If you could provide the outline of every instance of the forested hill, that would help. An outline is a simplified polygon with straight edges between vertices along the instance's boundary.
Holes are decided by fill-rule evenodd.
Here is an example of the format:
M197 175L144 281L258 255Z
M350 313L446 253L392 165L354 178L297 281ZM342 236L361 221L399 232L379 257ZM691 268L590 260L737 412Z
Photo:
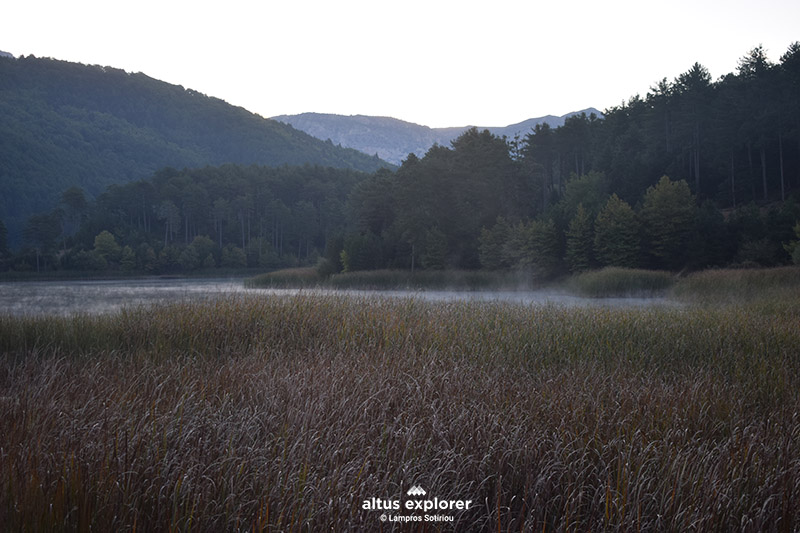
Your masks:
M296 115L284 115L271 117L275 120L288 124L313 136L323 140L330 139L333 143L352 148L368 154L375 154L382 159L398 165L411 153L421 158L435 144L442 146L449 146L451 142L470 129L471 126L439 128L434 128L400 120L395 118L359 115L348 116L332 114L314 113L304 113ZM512 139L516 136L523 139L535 126L547 124L551 129L562 126L568 118L584 114L588 116L594 115L601 117L602 113L593 107L561 116L549 115L542 117L528 119L519 123L501 127L478 127L481 131L486 129L496 136Z
M115 68L85 65L50 59L0 56L0 217L7 224L12 244L19 239L20 229L29 215L51 208L65 189L77 185L95 196L111 184L142 179L167 166L178 168L235 163L275 166L311 164L372 172L387 163L354 150L334 146L284 124L267 119L198 92L153 79L141 73L132 74Z

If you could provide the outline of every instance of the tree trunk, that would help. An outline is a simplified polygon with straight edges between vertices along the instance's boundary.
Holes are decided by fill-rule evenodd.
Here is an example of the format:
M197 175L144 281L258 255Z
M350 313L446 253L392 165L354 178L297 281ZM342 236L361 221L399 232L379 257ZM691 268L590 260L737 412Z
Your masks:
M762 184L763 188L763 194L764 200L768 200L768 192L766 170L766 160L765 149L763 145L759 151L761 163Z
M779 151L780 173L781 195L781 200L785 202L785 190L784 167L783 159L782 138L782 134L779 134Z
M259 255L262 255L264 252L264 248L265 244L264 239L264 223L263 212L259 217Z
M694 154L694 168L695 186L695 190L696 194L699 194L700 188L700 127L699 122L696 121L694 131L694 143L695 147Z
M750 181L751 185L751 201L755 201L756 195L755 190L755 183L756 181L754 173L754 168L752 154L752 147L748 142L747 149Z
M731 149L730 156L730 172L731 182L732 204L735 209L736 207L736 200L735 177L734 154L733 149Z

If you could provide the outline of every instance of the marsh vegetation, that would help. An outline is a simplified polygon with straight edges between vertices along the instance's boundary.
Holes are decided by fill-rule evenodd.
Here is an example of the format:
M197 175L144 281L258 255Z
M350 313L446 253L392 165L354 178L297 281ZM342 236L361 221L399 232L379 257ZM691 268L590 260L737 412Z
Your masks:
M0 519L11 530L259 530L264 531L377 530L379 513L362 510L362 502L372 497L400 499L413 484L443 498L470 499L477 505L452 514L455 523L435 526L447 531L570 530L714 530L791 531L800 527L800 396L800 316L795 287L782 289L783 300L742 299L737 302L644 308L581 307L306 294L267 297L241 293L211 299L160 304L98 315L0 316L0 460L3 465Z

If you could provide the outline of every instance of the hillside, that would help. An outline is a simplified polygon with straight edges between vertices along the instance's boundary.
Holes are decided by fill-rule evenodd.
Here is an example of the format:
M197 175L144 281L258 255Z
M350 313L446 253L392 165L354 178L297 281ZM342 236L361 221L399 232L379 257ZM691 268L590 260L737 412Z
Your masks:
M90 66L49 59L0 56L0 184L3 192L0 202L0 218L8 226L10 244L18 244L24 222L31 214L52 208L63 191L76 184L95 196L111 184L142 179L167 166L178 168L234 163L276 166L311 164L371 172L387 164L377 158L321 141L301 131L192 90L153 79L141 73L134 74L108 67Z
M433 144L447 146L472 126L440 128L432 128L392 118L359 115L349 116L315 113L304 113L296 115L284 115L271 117L275 120L292 126L317 138L325 140L330 139L333 143L369 154L376 154L379 158L398 165L412 152L421 158ZM486 129L498 136L505 136L512 140L517 134L522 138L538 124L547 124L553 128L563 125L566 118L581 113L603 115L597 109L589 108L561 116L550 115L526 120L519 123L501 127L479 127L479 131Z

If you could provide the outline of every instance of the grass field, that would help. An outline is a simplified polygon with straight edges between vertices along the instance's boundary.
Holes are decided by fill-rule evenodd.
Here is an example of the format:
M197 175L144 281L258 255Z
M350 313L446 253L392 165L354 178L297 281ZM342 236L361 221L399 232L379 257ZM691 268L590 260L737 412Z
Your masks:
M759 302L636 309L529 306L495 303L435 303L401 299L351 298L309 295L277 298L246 296L123 311L112 315L59 317L0 317L0 521L8 530L193 531L375 531L382 530L475 531L797 531L800 521L800 308L790 296L779 305ZM430 498L472 500L470 509L443 511L453 522L402 524L380 521L381 511L363 510L365 499L406 500L411 485L423 486Z

